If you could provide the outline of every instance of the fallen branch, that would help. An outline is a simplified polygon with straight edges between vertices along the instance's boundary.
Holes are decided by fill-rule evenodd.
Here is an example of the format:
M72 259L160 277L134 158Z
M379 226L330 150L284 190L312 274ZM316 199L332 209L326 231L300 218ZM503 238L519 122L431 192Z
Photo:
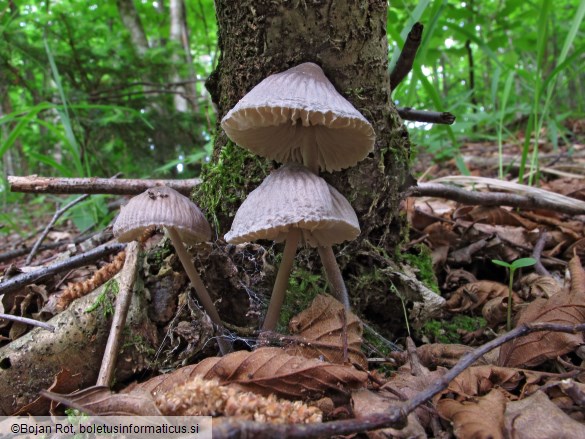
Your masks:
M450 125L455 122L456 118L452 113L446 112L439 112L429 111L415 110L409 107L398 107L397 111L401 118L405 120L421 122L443 124Z
M66 260L34 271L16 276L0 283L0 295L12 292L27 285L41 280L47 277L63 271L87 265L109 254L121 251L125 248L125 244L114 243L112 244L105 244L95 248L87 252L77 255Z
M0 313L0 319L4 319L6 320L13 321L21 323L28 325L39 327L50 331L51 332L55 332L55 326L36 320L20 316L9 314Z
M86 194L79 197L72 201L68 203L64 206L56 211L52 218L34 244L25 261L25 265L29 265L31 262L39 247L53 226L60 217L68 210L77 204L89 197L90 196Z
M424 27L422 24L417 22L413 26L409 32L399 57L390 75L390 82L391 90L394 90L398 85L408 74L411 70L419 47L421 42L421 39Z
M159 186L168 186L187 196L191 193L192 189L200 183L200 179L172 180L124 179L96 178L61 178L41 177L34 175L29 176L8 176L8 180L11 192L36 193L73 194L101 194L124 195L136 195L143 192L152 187Z
M404 195L408 196L419 197L427 196L444 198L471 205L494 206L506 206L531 210L537 209L550 210L562 213L574 215L585 214L585 203L575 199L556 194L563 202L556 202L550 198L546 199L538 196L536 194L522 195L499 192L480 192L468 191L459 187L438 183L418 183L418 185L409 188ZM571 203L564 201L566 200L571 200Z

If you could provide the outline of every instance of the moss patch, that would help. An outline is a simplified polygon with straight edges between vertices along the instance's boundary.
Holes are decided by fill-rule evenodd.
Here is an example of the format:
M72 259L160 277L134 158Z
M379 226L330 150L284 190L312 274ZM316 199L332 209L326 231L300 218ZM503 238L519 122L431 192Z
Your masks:
M486 325L486 320L482 317L474 317L462 315L455 315L451 321L437 320L431 320L426 323L420 331L420 336L426 336L431 342L446 343L450 344L457 343L461 343L461 337L460 332L472 332Z
M425 244L418 244L413 247L414 253L403 253L397 250L396 253L396 259L411 266L416 269L416 277L435 293L440 294L440 290L438 284L438 282L433 269L431 251Z
M100 308L106 317L114 314L114 297L118 294L119 290L119 285L118 281L114 279L111 279L104 284L102 292L98 295L93 304L88 307L85 311L86 313L90 313Z

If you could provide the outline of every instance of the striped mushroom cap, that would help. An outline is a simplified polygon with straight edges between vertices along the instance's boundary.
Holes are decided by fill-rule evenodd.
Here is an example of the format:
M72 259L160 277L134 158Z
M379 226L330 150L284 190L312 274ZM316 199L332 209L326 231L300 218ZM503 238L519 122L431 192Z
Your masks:
M290 228L295 227L302 229L303 242L312 246L328 246L355 239L360 232L357 216L348 201L333 187L301 165L288 163L272 173L253 191L249 194L236 213L231 229L225 236L226 241L235 244L263 239L273 240L279 242L285 239Z
M200 209L190 199L171 188L164 186L152 188L132 198L122 209L113 226L113 232L120 242L126 242L139 239L146 228L152 226L172 227L178 232L183 242L190 244L211 240L211 228Z
M318 65L311 63L304 63L283 72L269 76L259 83L247 94L226 114L221 123L223 129L234 142L258 155L283 163L294 162L303 163L302 151L303 147L316 147L320 170L335 171L353 166L363 159L373 150L375 134L371 125L360 112L336 90Z

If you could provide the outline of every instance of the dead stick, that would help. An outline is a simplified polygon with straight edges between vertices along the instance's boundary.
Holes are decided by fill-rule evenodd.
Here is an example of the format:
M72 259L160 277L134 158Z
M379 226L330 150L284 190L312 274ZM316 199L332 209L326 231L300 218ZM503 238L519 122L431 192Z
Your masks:
M410 196L419 197L428 196L444 198L471 205L492 206L508 206L516 208L522 208L531 210L536 209L550 210L572 215L576 215L585 214L585 209L575 206L560 204L547 200L532 196L498 192L475 192L469 191L453 186L436 183L418 183L418 185L409 188L405 193L406 196Z
M543 230L540 235L535 245L531 256L536 260L535 270L539 275L544 276L551 276L550 272L543 266L541 259L543 250L546 243L547 235L546 230Z
M136 240L127 245L124 267L119 280L120 287L116 299L115 311L99 374L96 385L99 386L110 386L113 377L121 339L132 297L133 289L137 273L137 268L138 256L140 244Z
M30 264L40 245L58 219L68 210L77 204L89 197L90 196L86 194L81 196L70 202L61 208L57 210L39 237L34 244L32 248L25 261L25 265L30 265Z
M200 179L172 180L126 179L94 178L59 178L41 177L34 175L29 176L8 176L8 180L11 192L38 193L70 194L74 193L91 194L136 195L156 186L168 186L187 196L191 193L192 189L200 183Z
M402 119L412 121L431 123L451 125L455 122L456 118L452 113L446 112L425 111L421 110L416 110L409 107L397 107L397 111Z
M0 295L12 292L29 284L37 282L47 277L69 269L76 268L89 264L109 254L121 251L125 248L125 244L113 243L115 244L105 244L89 251L67 259L67 260L27 273L16 276L0 283Z
M408 74L411 70L419 47L421 43L421 39L424 27L422 24L417 22L413 26L409 32L399 57L390 75L390 82L391 90L394 90L398 85Z
M25 317L8 314L0 313L0 319L4 319L6 320L13 321L33 326L40 327L47 330L51 332L55 332L55 327L47 323Z

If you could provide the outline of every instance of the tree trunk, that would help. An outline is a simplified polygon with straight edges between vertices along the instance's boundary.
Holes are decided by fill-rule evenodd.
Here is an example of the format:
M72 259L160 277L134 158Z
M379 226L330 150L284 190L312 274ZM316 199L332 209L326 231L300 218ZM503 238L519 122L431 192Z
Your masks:
M207 85L218 111L218 121L254 86L267 76L287 69L303 62L314 62L321 66L332 83L373 125L377 136L374 152L356 166L341 172L327 173L321 175L351 202L359 218L362 232L358 240L334 248L348 286L352 306L372 320L381 322L392 317L402 321L402 314L390 292L393 270L391 261L398 243L404 238L405 221L397 214L400 200L400 189L407 176L410 145L408 135L390 99L388 60L388 45L386 33L387 2L383 0L330 0L326 1L246 0L235 2L228 0L216 0L221 55L217 68L209 79ZM248 193L256 187L276 164L251 154L231 142L218 127L212 164L204 171L203 183L196 192L197 200L213 220L220 238L228 231L235 212ZM322 273L316 250L308 249L301 252L294 276L301 285L306 285L309 272ZM262 285L248 285L257 292L269 294ZM318 289L324 290L324 281L318 281ZM280 254L280 246L274 253Z

